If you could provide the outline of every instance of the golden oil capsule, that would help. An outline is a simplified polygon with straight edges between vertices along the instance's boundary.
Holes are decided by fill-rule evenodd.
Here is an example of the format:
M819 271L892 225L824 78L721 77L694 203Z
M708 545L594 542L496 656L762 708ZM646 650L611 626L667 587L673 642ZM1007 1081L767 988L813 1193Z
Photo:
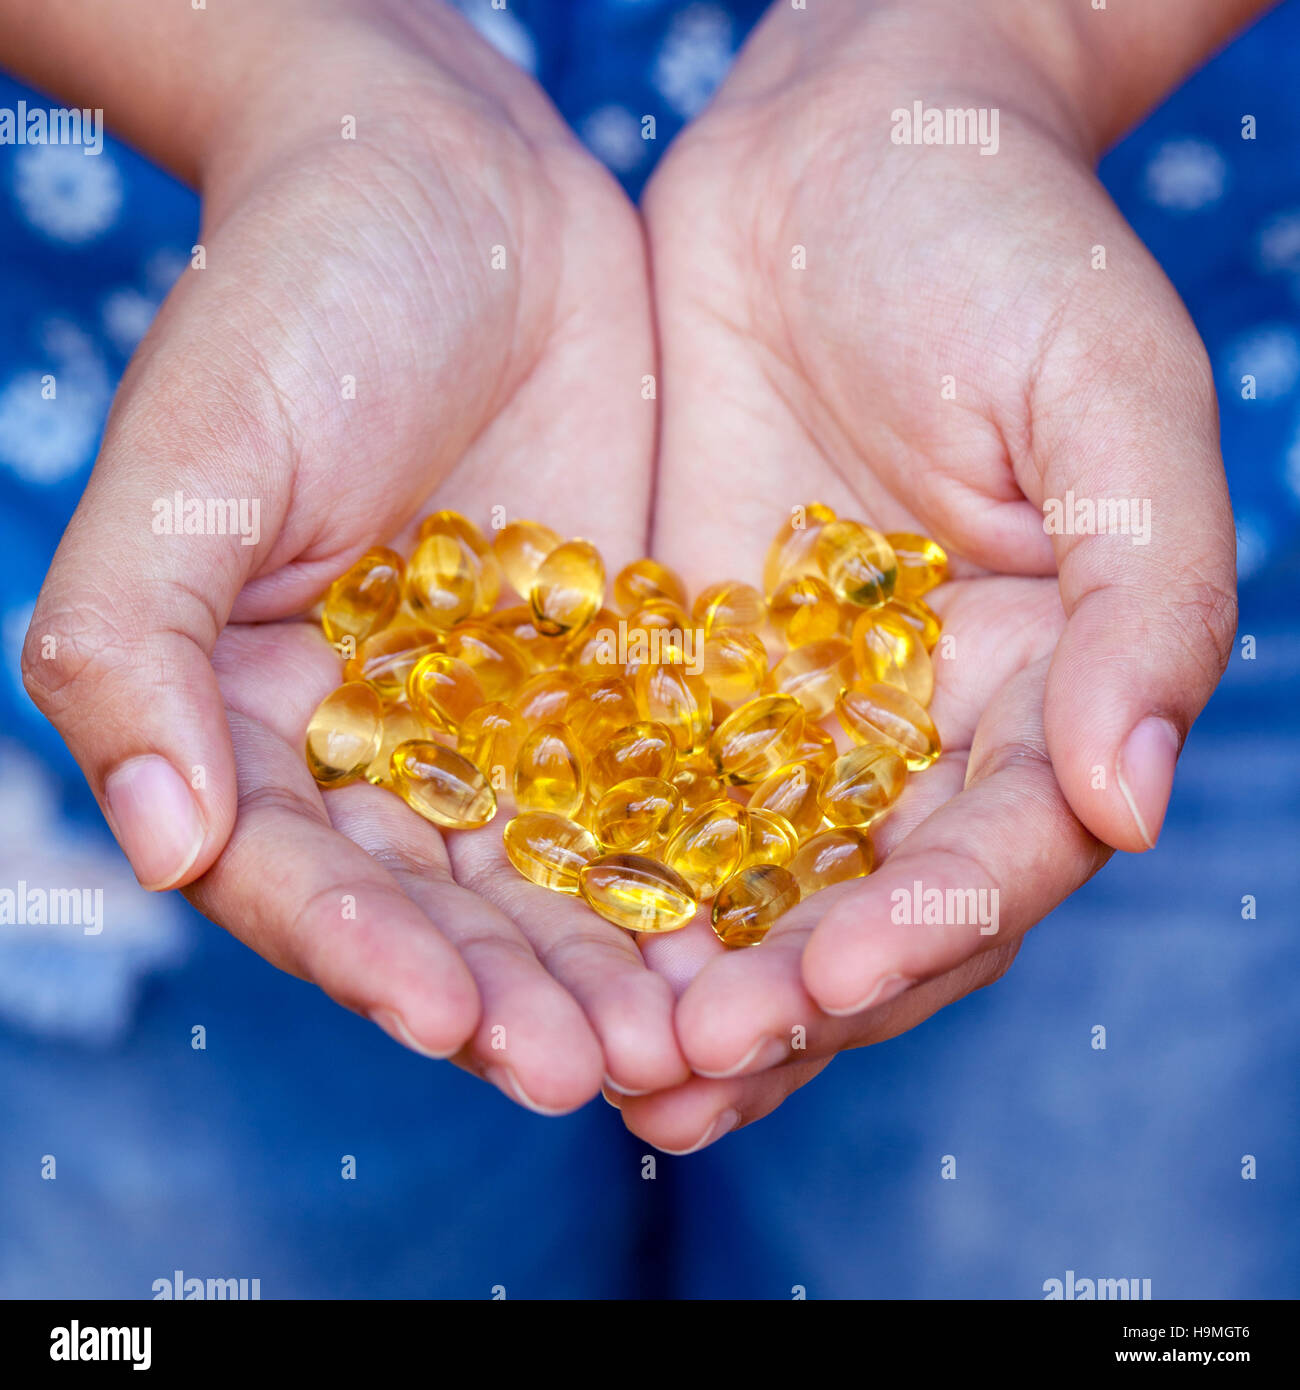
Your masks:
M723 882L738 870L749 850L750 838L750 823L746 808L728 798L702 807L685 818L671 837L662 856L668 866L683 877L700 900L711 898Z
M565 722L580 683L576 674L561 668L540 671L526 680L512 696L510 702L529 728L535 728L540 724Z
M682 807L680 794L672 784L659 778L637 777L618 783L601 796L592 816L591 827L602 847L608 851L635 851L653 854L666 840L680 817Z
M910 772L922 770L937 760L941 750L938 733L927 711L904 690L893 684L878 683L859 688L851 688L841 693L836 708L839 721L851 738L859 744L873 743L892 748L903 757Z
M621 782L634 778L649 778L668 781L674 771L677 755L671 730L663 724L653 721L639 721L622 729L601 745L591 762L589 776L591 792L597 799Z
M597 750L616 734L640 719L632 684L622 675L611 675L583 681L577 688L563 718L584 746L591 751Z
M383 708L381 740L378 748L364 774L367 781L377 785L391 785L391 755L400 744L413 740L430 740L434 734L432 730L406 703L386 703Z
M749 825L749 846L737 872L757 864L787 865L799 848L799 837L784 816L773 810L755 808L751 805L746 809Z
M715 706L722 705L729 711L762 693L767 674L767 654L763 642L756 634L740 629L715 627L703 644L703 676Z
M867 833L852 826L843 826L821 832L805 843L787 866L799 885L803 898L834 884L869 875L874 866L874 849Z
M948 558L943 548L930 538L915 533L888 533L885 538L891 547L897 560L898 574L894 592L896 598L918 598L943 582L947 576Z
M549 553L561 544L562 538L550 528L536 521L520 519L510 522L495 534L492 540L492 549L505 579L518 596L527 600L541 565Z
M559 722L540 724L525 740L517 756L513 781L514 799L519 810L547 811L562 816L570 816L582 806L587 788L587 762L585 754L567 727Z
M689 814L702 806L726 798L726 789L712 769L687 765L678 765L673 772L670 781L680 795L684 815Z
M820 799L820 782L833 758L822 765L793 762L780 767L754 787L748 806L751 812L762 810L777 813L789 824L800 842L817 833L823 821Z
M802 740L806 721L803 707L793 695L775 694L756 698L739 707L724 719L712 735L709 748L715 767L723 781L737 785L761 781L778 767L789 761Z
M530 605L517 605L488 614L484 620L510 637L529 659L532 670L536 671L565 664L566 659L566 645L564 639L546 636L539 632Z
M913 630L920 639L927 652L932 652L942 633L942 624L937 614L920 598L904 599L895 598L878 611L883 615L901 621Z
M479 597L478 612L490 612L498 600L501 586L501 569L491 544L477 525L462 514L450 509L441 509L424 518L417 531L417 541L422 542L430 536L443 535L455 538L466 547L476 562Z
M794 508L790 516L778 531L769 548L763 570L763 589L769 600L785 581L802 575L819 573L815 553L817 539L823 527L837 519L834 510L815 502Z
M696 623L702 625L706 635L718 628L756 630L762 627L767 618L766 605L763 597L751 584L730 580L708 586L696 598L692 607L692 616Z
M667 866L649 857L635 853L617 852L598 857L582 867L579 873L580 892L589 906L608 921L631 931L653 933L673 931L684 927L696 913L697 905L688 884Z
M928 706L934 690L934 668L930 657L917 635L906 623L880 612L869 612L861 615L854 624L852 638L853 656L858 678L863 684L885 683L895 685L907 691L921 706Z
M817 721L831 712L840 691L852 683L855 674L852 649L842 638L833 638L790 649L771 671L771 684L778 691L796 698L804 708L808 721Z
M745 867L720 887L712 907L711 920L715 934L728 947L752 946L761 942L777 919L800 902L800 889L793 875L785 868L770 863Z
M331 584L322 601L321 624L330 643L337 643L349 638L358 644L387 626L395 616L402 599L404 568L402 557L387 547L375 547L365 553L339 578Z
M620 617L610 609L601 607L583 630L565 641L562 648L562 660L583 680L600 678L615 674L622 674L618 645Z
M407 569L404 592L406 604L419 620L441 631L446 631L479 610L482 603L480 583L481 570L476 557L466 543L454 535L435 531L419 543Z
M542 634L555 636L579 633L590 623L602 605L605 588L605 568L599 553L588 541L577 539L564 542L550 552L538 570L529 598L538 629Z
M836 521L824 526L817 537L815 552L818 569L840 601L869 609L881 606L893 596L897 575L897 561L884 536L859 522Z
M646 557L633 561L618 573L613 584L613 605L620 613L631 613L652 600L665 599L683 610L686 603L686 592L680 577L672 570L654 559Z
M349 682L338 687L322 700L310 718L306 732L306 759L313 776L321 786L339 786L363 776L380 745L382 737L383 709L379 696L369 685L361 682Z
M362 680L371 685L384 701L404 699L407 678L411 669L422 656L442 649L444 639L436 630L426 626L401 625L384 628L362 641L355 654L344 666L344 681Z
M712 708L709 687L702 676L692 674L683 665L647 663L638 669L634 681L634 691L638 710L643 720L660 723L670 730L675 746L679 751L687 752L701 749L708 742L712 721Z
M692 620L683 607L668 597L656 597L648 600L629 612L626 620L629 651L634 645L633 633L655 631L672 635L671 646L684 647L686 643L685 634L695 629Z
M457 752L431 740L413 740L400 744L394 751L391 762L391 785L412 808L432 823L447 829L471 829L487 823L496 813L496 796L483 772Z
M486 774L494 789L504 789L511 786L519 752L530 731L526 722L509 704L501 701L491 701L473 710L460 725L457 734L457 750Z
M532 660L524 649L508 633L480 618L464 620L448 632L443 650L449 655L465 662L474 672L487 699L492 701L508 699L532 673Z
M828 731L816 724L806 723L800 744L791 755L790 762L800 762L812 768L816 767L818 777L826 770L839 754L834 738Z
M512 865L523 877L544 888L575 895L579 892L579 874L582 867L600 854L600 848L590 831L568 818L543 811L524 811L508 822L503 835L506 855Z
M483 690L472 668L466 663L443 652L434 652L421 657L409 673L406 690L408 702L418 715L436 730L454 733L476 708L485 702Z
M869 826L889 809L902 793L906 780L906 768L903 758L893 750L875 745L862 745L841 756L824 775L819 792L823 815L833 826Z
M788 579L778 587L769 602L769 614L773 625L788 647L796 647L835 637L839 633L841 619L839 601L824 580L818 576L809 574Z

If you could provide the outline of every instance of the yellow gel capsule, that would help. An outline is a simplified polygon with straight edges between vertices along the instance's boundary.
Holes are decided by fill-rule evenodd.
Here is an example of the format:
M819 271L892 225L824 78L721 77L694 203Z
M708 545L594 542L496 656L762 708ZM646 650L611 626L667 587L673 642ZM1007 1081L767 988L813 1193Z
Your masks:
M412 669L407 680L407 700L417 714L435 729L454 733L471 713L485 702L482 688L474 672L465 662L441 652L434 652L421 657Z
M509 523L493 536L492 549L507 582L519 597L527 600L541 565L549 553L561 544L562 538L549 527L533 520L517 520Z
M835 637L839 631L841 619L839 601L824 580L816 575L803 575L785 580L770 598L769 611L773 625L788 647L795 647Z
M430 740L433 730L405 703L385 704L383 712L381 742L364 775L367 781L377 785L389 785L391 781L391 760L393 752L400 744L413 740Z
M649 557L633 561L618 573L613 584L613 605L620 613L631 613L654 599L666 599L681 609L685 607L686 597L684 585L676 572Z
M580 892L587 903L600 915L617 926L633 931L651 933L672 931L684 927L695 914L698 906L687 883L667 866L647 856L626 852L618 852L599 857L584 865L579 874Z
M379 747L382 738L383 708L378 695L369 685L361 682L349 682L338 687L323 699L310 718L306 732L306 759L313 776L321 786L338 786L363 776Z
M751 806L746 808L749 824L749 846L738 871L758 864L787 865L799 848L799 837L786 819L776 811Z
M718 777L708 768L678 765L670 779L680 796L684 814L689 814L702 806L726 798L726 789Z
M591 751L596 751L617 733L639 720L639 713L631 683L622 675L612 675L584 681L578 686L563 718L584 746Z
M594 679L622 673L619 647L620 617L611 610L601 607L582 631L567 639L562 648L562 659L581 680Z
M704 628L706 635L718 628L730 628L752 630L762 627L767 618L766 605L762 595L751 585L738 581L725 581L707 587L697 597L692 607L692 618Z
M513 867L524 877L539 886L575 896L579 890L579 875L581 868L601 852L592 833L568 818L546 812L526 810L508 822L503 836L506 855Z
M489 614L485 619L491 626L500 630L510 637L527 656L534 671L564 664L566 656L564 639L546 636L539 632L530 605L517 605Z
M566 541L552 550L538 570L529 598L538 629L542 634L556 636L581 632L592 620L602 605L605 587L605 571L603 562L596 548L584 539Z
M905 624L913 630L920 639L927 652L931 652L938 642L942 632L942 624L937 614L920 598L904 599L895 598L879 610L882 616L888 616Z
M469 619L458 624L447 634L444 650L447 654L464 661L474 672L488 701L508 699L532 673L532 660L520 644L506 632L482 619Z
M759 697L740 706L724 719L712 736L708 747L716 769L724 781L738 785L760 781L781 765L789 761L802 740L805 726L804 708L794 696L785 693Z
M886 812L902 793L906 780L906 768L903 758L891 749L873 745L862 745L841 756L824 775L820 788L820 801L825 819L833 825L868 826Z
M457 750L486 774L493 787L499 789L510 787L519 752L529 732L527 724L511 706L501 701L492 701L473 710L460 725L457 734Z
M905 689L921 706L928 706L934 690L934 669L930 656L912 628L898 619L880 612L869 612L861 615L854 624L852 640L854 662L859 680L864 684L887 683Z
M804 897L837 883L868 875L874 867L874 850L869 837L865 832L853 827L844 826L824 831L805 843L787 866L797 882Z
M777 769L754 788L748 804L751 812L763 810L777 813L789 824L800 842L817 833L823 821L820 799L820 784L830 761L824 764L789 763Z
M618 783L601 796L592 816L592 829L600 843L607 850L653 852L665 841L680 816L682 807L680 795L672 784L657 778L637 777Z
M725 706L727 712L755 697L762 692L767 675L767 654L763 642L756 634L741 629L716 628L708 636L703 645L703 676L714 703L714 716L719 718L718 705Z
M391 785L412 808L429 821L446 829L471 829L487 823L496 813L495 794L482 771L454 750L430 740L413 740L400 744L394 751L391 762Z
M803 736L799 746L793 753L789 761L805 763L811 768L816 767L818 777L828 768L838 755L839 751L832 735L818 724L805 724Z
M811 503L794 508L789 518L778 531L768 550L763 571L763 590L770 599L784 582L802 575L819 573L815 553L817 539L823 527L837 519L833 510L819 503Z
M801 894L798 884L788 869L776 865L762 864L742 869L720 888L712 907L711 920L715 934L727 947L747 947L761 942L777 919L799 902Z
M888 533L885 538L890 545L897 560L898 574L894 593L896 598L918 598L943 582L947 575L948 557L943 548L930 538L912 533Z
M582 806L587 786L586 758L570 731L561 723L552 722L540 725L525 740L517 756L513 782L514 799L519 810L547 811L562 816L570 816Z
M798 699L810 721L818 721L832 711L839 692L851 683L855 675L852 650L849 644L840 638L831 638L790 649L772 670L771 679L774 689Z
M430 627L403 625L388 627L365 639L358 648L355 656L345 663L344 680L349 681L363 680L371 685L383 700L404 699L407 676L420 657L442 648L442 635Z
M446 631L478 610L480 603L480 566L472 550L458 536L435 532L418 544L407 568L405 588L406 604L419 620L441 631Z
M893 596L897 575L897 561L884 536L859 522L835 521L823 527L816 540L815 557L822 575L839 600L869 609L881 606Z
M422 521L417 532L417 541L422 542L430 536L443 535L455 538L466 547L474 559L477 575L479 596L475 611L486 613L494 607L500 594L501 570L491 544L477 525L460 513L449 509L442 509L431 514Z
M659 642L670 640L670 645L683 648L686 643L685 634L694 630L692 619L681 605L666 596L648 600L629 612L626 618L629 653L637 641L633 635L642 632L649 633L655 631L671 635L671 639L659 638ZM629 660L660 659L651 654L647 658L644 654L638 657L629 656Z
M400 555L386 547L375 547L368 551L328 588L322 603L321 621L326 637L334 644L350 638L359 643L387 626L395 616L402 599L404 563Z
M564 669L542 670L528 678L512 696L511 703L530 729L545 723L560 723L565 721L580 684L576 675Z
M937 760L941 750L938 733L927 711L904 690L893 684L877 683L860 688L852 688L842 692L837 702L837 713L840 723L855 742L862 744L873 743L892 748L903 757L910 772L922 770Z
M712 708L709 687L702 676L691 674L683 665L646 663L638 669L634 681L634 689L638 710L643 720L661 723L670 730L676 749L685 752L698 750L708 742L712 721Z
M723 882L738 870L749 850L750 824L746 808L728 798L702 807L682 821L670 839L663 855L664 861L687 881L698 898L702 900L712 897Z
M599 798L619 783L632 778L653 778L667 781L674 771L677 755L671 731L663 724L652 721L639 721L622 729L601 745L590 765L590 785L593 795Z

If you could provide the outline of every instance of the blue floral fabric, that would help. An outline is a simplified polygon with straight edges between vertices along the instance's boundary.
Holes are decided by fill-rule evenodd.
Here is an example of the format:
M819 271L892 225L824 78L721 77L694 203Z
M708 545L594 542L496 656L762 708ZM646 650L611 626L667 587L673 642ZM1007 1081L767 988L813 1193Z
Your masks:
M1103 162L1103 180L1183 295L1208 345L1221 400L1224 450L1238 521L1243 633L1255 638L1253 659L1237 658L1185 752L1164 837L1154 855L1117 862L1032 933L1010 977L892 1044L848 1055L766 1121L688 1160L659 1157L656 1178L645 1179L641 1145L599 1101L567 1121L541 1121L457 1073L410 1056L306 986L277 973L171 897L139 891L61 743L22 693L16 657L41 578L87 476L117 378L187 257L197 229L197 199L115 140L95 159L66 146L0 147L0 867L0 889L54 879L105 885L106 931L0 924L0 1296L143 1296L171 1273L260 1278L263 1296L635 1296L895 1296L1039 1297L1051 1277L1150 1277L1156 1297L1294 1296L1298 1289L1296 1123L1291 1088L1300 1029L1284 982L1296 967L1298 717L1289 694L1300 668L1295 596L1300 469L1300 127L1287 55L1300 47L1300 0L1290 0L1193 78ZM674 132L703 108L763 6L670 0L462 0L461 7L490 40L544 84L587 145L636 193ZM37 95L0 77L0 110ZM44 1154L58 1155L57 1181L39 1179ZM41 397L47 373L58 379L57 410ZM1107 1050L1090 1046L1096 1024L1107 1027ZM642 139L643 115L656 116L656 140Z

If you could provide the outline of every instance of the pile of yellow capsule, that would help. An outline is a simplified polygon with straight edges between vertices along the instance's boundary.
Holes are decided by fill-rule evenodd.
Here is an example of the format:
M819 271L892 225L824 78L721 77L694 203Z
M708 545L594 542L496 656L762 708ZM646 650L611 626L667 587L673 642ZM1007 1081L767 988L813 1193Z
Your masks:
M779 916L818 888L871 872L875 858L868 830L900 796L908 772L926 769L940 754L939 738L928 714L940 622L921 597L946 577L947 557L934 541L912 534L883 535L816 503L795 508L768 550L761 590L737 580L710 585L690 602L677 574L650 558L635 561L616 575L606 604L606 571L598 550L585 540L565 540L537 521L513 520L488 539L467 517L444 509L423 520L410 561L388 548L373 548L331 586L318 608L325 635L344 657L343 682L313 712L306 735L307 763L322 788L363 778L396 792L415 811L443 829L474 829L495 817L500 796L516 808L503 833L506 856L520 874L545 888L581 896L601 917L635 932L681 929L710 898L713 929L726 946L755 945ZM849 746L842 753L827 725L834 714ZM524 602L501 606L507 588Z

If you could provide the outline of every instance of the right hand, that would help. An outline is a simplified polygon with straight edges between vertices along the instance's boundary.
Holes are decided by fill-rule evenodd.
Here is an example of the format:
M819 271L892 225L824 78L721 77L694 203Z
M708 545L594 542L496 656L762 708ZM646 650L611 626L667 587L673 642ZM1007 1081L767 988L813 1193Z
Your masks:
M437 505L485 518L494 504L597 542L612 568L643 552L646 536L655 419L639 385L655 365L641 229L633 208L575 140L538 89L445 9L425 6L385 21L370 10L316 16L286 39L276 83L216 125L220 135L191 157L203 172L205 269L191 269L176 286L123 379L89 485L60 545L36 607L23 660L28 691L66 739L143 885L182 888L197 906L275 964L311 981L420 1051L451 1057L537 1111L567 1111L594 1096L605 1073L625 1089L654 1090L685 1080L667 983L644 966L634 941L574 901L525 884L503 860L500 822L447 841L388 792L362 783L321 794L304 765L302 738L309 712L339 679L339 660L315 625L297 619L335 576L373 543L409 546L413 522ZM152 503L179 491L187 498L258 499L261 537L154 535ZM356 116L356 140L340 137L343 114Z

